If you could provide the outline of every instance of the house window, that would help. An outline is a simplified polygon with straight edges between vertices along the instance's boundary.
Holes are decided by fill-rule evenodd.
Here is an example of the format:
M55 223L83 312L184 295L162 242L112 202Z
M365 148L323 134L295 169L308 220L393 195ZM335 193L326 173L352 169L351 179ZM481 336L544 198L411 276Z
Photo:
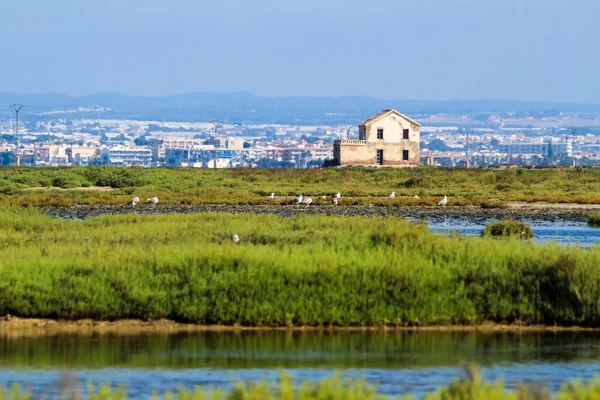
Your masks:
M403 150L403 159L404 161L408 161L409 159L409 150Z
M409 129L403 129L403 139L409 139Z
M377 150L377 164L379 165L383 165L383 150Z
M377 138L378 140L382 140L383 138L383 134L384 130L380 128L378 128L377 131Z

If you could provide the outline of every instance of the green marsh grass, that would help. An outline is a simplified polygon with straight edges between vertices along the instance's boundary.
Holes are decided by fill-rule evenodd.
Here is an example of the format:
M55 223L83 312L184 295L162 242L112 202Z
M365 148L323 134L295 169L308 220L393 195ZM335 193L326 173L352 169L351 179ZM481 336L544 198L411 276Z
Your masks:
M191 204L217 203L238 204L278 204L289 201L288 197L300 194L311 195L317 204L317 196L342 193L344 204L427 205L434 206L444 194L449 196L449 205L480 205L486 207L499 207L506 201L600 204L600 169L452 169L421 167L413 169L365 168L277 169L227 169L223 170L175 168L75 167L1 167L0 172L0 199L17 204L38 206L84 204L124 204L133 196L146 197L158 196L162 203ZM75 190L91 186L110 187L111 191ZM282 197L274 199L265 198L271 191ZM386 198L393 190L397 195L395 199Z
M164 318L191 323L274 327L297 326L407 326L441 324L475 324L488 321L502 323L597 326L600 316L597 300L600 296L600 248L589 249L507 240L434 236L426 226L395 218L317 217L298 216L290 218L252 214L138 215L134 214L95 217L82 221L62 221L42 214L32 208L1 206L0 211L0 315L8 314L23 317L112 320L127 318L152 319ZM234 233L241 238L239 245L231 241Z

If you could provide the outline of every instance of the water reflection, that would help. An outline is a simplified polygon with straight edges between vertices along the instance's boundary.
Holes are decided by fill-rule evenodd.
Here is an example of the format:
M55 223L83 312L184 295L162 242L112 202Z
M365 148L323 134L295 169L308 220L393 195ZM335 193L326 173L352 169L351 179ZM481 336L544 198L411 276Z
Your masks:
M501 377L511 386L522 380L544 380L556 390L564 378L589 378L600 372L600 332L586 332L479 333L473 332L302 332L266 332L210 332L189 334L125 336L110 335L94 336L63 336L14 339L0 336L0 385L16 381L31 385L35 391L51 393L61 370L70 369L82 381L125 383L131 396L149 397L151 387L162 391L176 388L181 385L191 388L197 385L214 385L228 388L233 381L248 380L276 379L281 370L301 379L320 380L337 372L353 377L362 377L379 386L382 393L393 394L428 391L462 374L462 367L470 363L483 365L485 377L492 380Z
M0 368L18 369L131 367L140 368L285 368L312 367L345 368L381 368L388 369L442 366L455 366L464 362L476 362L482 365L509 363L565 362L600 360L600 333L592 332L483 333L469 332L304 332L265 331L261 332L210 332L189 334L126 336L111 335L67 336L15 339L0 336Z

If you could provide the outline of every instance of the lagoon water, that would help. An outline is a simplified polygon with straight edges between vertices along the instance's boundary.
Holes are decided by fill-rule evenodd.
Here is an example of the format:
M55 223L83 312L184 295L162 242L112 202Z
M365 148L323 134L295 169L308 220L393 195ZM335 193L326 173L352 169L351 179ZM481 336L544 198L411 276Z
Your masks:
M522 219L522 221L528 224L532 229L536 243L542 243L555 242L561 245L565 246L569 245L573 246L588 247L597 244L600 239L600 229L590 227L586 222L581 222L561 220L555 221L533 220ZM479 236L487 223L495 221L495 220L476 221L471 219L451 217L447 218L439 218L428 221L429 227L433 232L440 234L459 234L463 236Z
M508 387L513 387L520 381L545 384L556 391L564 379L589 379L600 372L600 332L538 332L516 333L438 332L351 332L263 331L259 332L210 332L189 334L126 336L111 335L93 336L61 336L19 339L0 337L0 384L18 383L37 393L56 394L57 381L66 371L78 378L84 391L84 382L125 384L131 398L149 398L153 387L159 393L182 386L190 389L198 385L210 385L226 388L239 381L277 380L281 371L295 378L317 380L340 373L343 377L362 378L378 386L380 392L389 395L412 393L418 396L465 374L464 367L471 363L479 364L486 380L503 379Z

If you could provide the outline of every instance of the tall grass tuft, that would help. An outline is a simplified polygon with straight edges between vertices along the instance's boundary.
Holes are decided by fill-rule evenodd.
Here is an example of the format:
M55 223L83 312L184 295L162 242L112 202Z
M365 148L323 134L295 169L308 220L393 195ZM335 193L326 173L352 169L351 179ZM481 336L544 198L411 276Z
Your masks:
M588 224L592 226L600 227L600 211L598 211L591 213L588 217Z
M489 223L485 226L482 232L482 237L499 237L525 239L529 239L533 237L533 233L530 227L526 223L519 221L515 221L511 219Z

